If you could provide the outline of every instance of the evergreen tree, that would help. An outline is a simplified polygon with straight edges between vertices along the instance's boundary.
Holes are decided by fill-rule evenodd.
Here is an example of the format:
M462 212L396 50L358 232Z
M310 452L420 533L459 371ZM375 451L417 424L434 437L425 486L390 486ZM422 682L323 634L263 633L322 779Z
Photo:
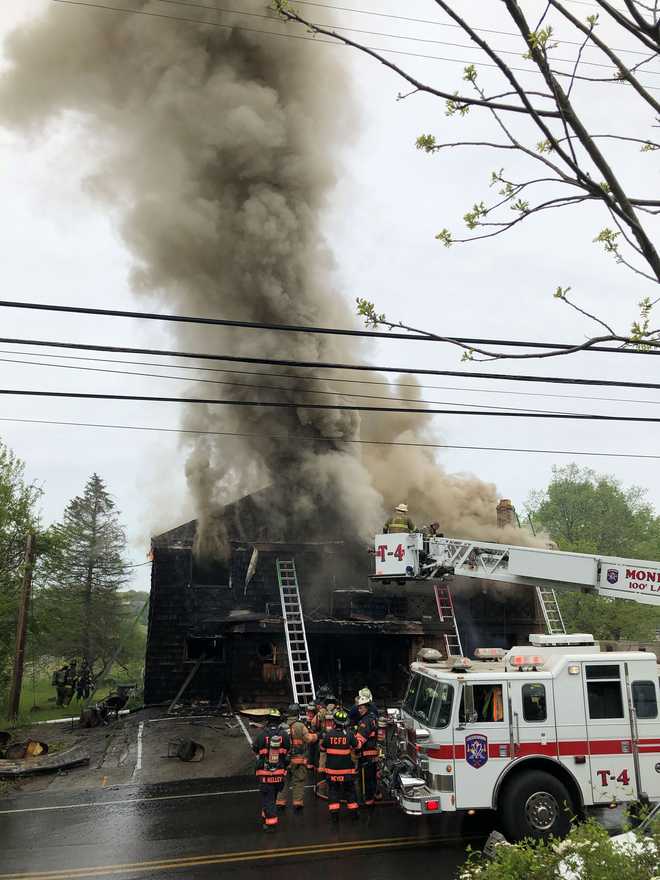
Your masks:
M53 527L55 549L48 570L48 586L42 594L41 616L45 623L45 642L54 655L85 658L91 667L96 661L106 661L116 647L125 613L125 604L119 591L128 579L125 559L126 537L114 502L101 478L94 473L85 486L83 494L74 498L65 509L63 522Z

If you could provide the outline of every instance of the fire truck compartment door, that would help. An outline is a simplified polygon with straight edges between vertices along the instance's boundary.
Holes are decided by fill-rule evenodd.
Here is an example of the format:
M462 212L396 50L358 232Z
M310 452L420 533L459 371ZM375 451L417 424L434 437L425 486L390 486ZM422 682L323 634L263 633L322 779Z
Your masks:
M594 804L634 800L637 796L635 758L633 751L633 738L628 706L624 663L608 660L606 654L596 660L582 663L582 681L587 718L587 730Z
M481 808L492 808L492 791L500 775L511 760L511 746L507 687L504 681L481 681L471 676L469 684L472 690L476 720L466 720L464 707L465 703L464 684L460 702L454 712L454 732L455 780L456 805L458 809Z
M519 759L535 756L546 756L557 759L558 755L558 747L556 733L553 684L553 679L549 676L536 679L526 678L509 682L510 687L514 750L514 758Z

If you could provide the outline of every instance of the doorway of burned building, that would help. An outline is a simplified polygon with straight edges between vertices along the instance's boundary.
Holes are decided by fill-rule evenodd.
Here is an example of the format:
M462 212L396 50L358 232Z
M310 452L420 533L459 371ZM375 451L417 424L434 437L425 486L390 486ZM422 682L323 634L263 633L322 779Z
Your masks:
M341 634L308 633L308 640L316 689L326 684L346 707L352 705L355 696L360 688L368 686L379 704L394 703L402 698L409 675L409 664L425 641L417 635L363 631Z

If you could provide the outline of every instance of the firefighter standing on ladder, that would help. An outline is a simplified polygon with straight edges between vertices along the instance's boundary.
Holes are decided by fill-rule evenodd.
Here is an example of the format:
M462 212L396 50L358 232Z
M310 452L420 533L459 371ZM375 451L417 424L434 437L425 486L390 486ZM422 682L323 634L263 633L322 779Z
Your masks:
M325 773L328 784L328 808L333 822L338 823L342 800L346 802L347 809L355 821L359 818L356 790L356 768L354 758L358 745L357 736L348 728L348 713L340 708L335 710L333 717L334 726L323 735L320 747L321 753L325 758Z
M387 520L383 527L383 533L409 533L415 531L415 527L412 521L408 515L408 507L405 503L401 503L395 507L395 514Z
M301 811L304 806L304 790L307 776L308 746L317 740L317 735L311 732L305 722L306 716L299 704L291 704L288 709L286 724L282 727L289 732L291 744L289 770L284 782L283 786L278 794L276 804L278 808L285 808L288 800L288 789L291 788L294 811Z
M262 810L263 829L270 832L275 831L278 823L276 801L286 779L291 744L289 734L281 728L281 713L276 709L272 709L264 728L255 740L252 747L257 756L256 775L259 782Z

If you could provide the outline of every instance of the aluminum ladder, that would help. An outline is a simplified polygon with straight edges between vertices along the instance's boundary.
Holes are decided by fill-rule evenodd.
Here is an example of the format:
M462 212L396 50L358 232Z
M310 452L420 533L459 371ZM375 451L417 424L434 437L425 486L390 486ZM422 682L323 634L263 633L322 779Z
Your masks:
M555 590L549 587L536 586L536 592L537 598L543 615L548 635L565 634L566 630L561 613Z
M452 627L450 631L443 634L447 656L463 656L463 651L460 636L456 621L452 597L449 588L446 584L435 584L434 589L437 608L440 621L450 623Z
M276 559L276 566L285 631L289 666L294 702L303 705L314 701L315 691L307 642L295 564L293 559Z

